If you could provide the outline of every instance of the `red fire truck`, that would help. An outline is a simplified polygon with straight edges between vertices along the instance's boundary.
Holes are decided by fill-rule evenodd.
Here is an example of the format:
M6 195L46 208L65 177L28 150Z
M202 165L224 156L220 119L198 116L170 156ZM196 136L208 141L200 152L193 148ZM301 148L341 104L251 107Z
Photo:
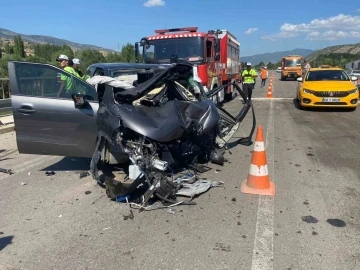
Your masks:
M217 87L239 79L240 63L239 57L240 47L240 43L228 30L220 30L204 32L198 32L198 27L186 27L173 29L155 30L155 35L149 36L141 39L141 41L135 44L135 53L137 58L139 54L139 43L142 48L142 58L144 63L153 63L163 64L180 62L181 60L191 62L194 66L198 76L201 80L206 92ZM234 88L231 86L218 93L214 98L214 103L221 103L224 99L231 100L234 96Z

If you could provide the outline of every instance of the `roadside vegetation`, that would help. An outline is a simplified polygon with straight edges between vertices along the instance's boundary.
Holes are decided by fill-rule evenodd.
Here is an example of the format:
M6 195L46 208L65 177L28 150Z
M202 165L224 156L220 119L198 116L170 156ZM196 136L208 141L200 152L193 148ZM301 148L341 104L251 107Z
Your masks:
M13 43L7 42L2 42L6 44L0 44L0 78L8 78L7 62L11 60L17 60L51 64L57 66L56 59L60 54L64 54L70 58L79 58L81 62L81 68L84 73L88 66L94 63L105 62L135 62L134 50L134 46L129 43L123 46L120 52L101 53L101 52L93 49L73 50L70 46L66 45L58 46L60 45L44 44L31 44L31 51L34 53L25 53L26 49L23 41L20 36L16 36Z

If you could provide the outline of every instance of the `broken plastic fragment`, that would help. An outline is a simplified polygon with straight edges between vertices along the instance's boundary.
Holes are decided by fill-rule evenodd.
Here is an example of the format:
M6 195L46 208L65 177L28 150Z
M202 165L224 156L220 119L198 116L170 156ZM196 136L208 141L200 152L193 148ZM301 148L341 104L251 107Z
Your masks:
M194 196L205 192L212 187L220 187L224 186L224 182L221 181L217 182L213 182L205 180L200 180L192 184L188 184L184 183L183 186L176 194L179 195L191 197L195 197Z
M55 173L54 171L49 172L51 171L46 171L46 173L44 173L48 176L52 176L56 174Z
M196 180L196 175L193 174L189 172L182 174L179 176L175 178L174 182L179 183L179 184L185 182L189 183L190 184L194 183Z
M168 209L168 211L166 212L173 214L175 214L175 211L172 209Z
M81 172L80 175L80 179L83 178L84 178L90 175L90 172L88 171L84 172Z

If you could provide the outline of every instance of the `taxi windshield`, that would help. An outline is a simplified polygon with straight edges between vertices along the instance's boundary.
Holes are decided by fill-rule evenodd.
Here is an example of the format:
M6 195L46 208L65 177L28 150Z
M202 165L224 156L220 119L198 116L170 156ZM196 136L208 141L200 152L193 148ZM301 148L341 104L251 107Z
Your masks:
M308 81L349 81L349 78L347 74L342 70L320 70L318 71L312 71L308 72L306 79Z

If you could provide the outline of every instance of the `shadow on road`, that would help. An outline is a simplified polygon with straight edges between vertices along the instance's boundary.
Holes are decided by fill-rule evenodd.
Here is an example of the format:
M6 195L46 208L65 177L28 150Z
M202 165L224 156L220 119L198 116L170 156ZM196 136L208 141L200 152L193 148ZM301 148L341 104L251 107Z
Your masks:
M347 108L329 107L306 107L300 108L299 104L299 100L298 102L294 97L293 102L294 106L299 110L305 111L320 112L351 112L355 110L351 108Z
M5 237L0 237L0 251L2 250L8 245L12 244L12 239L13 241L14 236L7 236Z
M90 169L90 165L91 159L89 158L80 158L68 157L64 157L62 160L47 167L42 169L41 171L87 171Z

